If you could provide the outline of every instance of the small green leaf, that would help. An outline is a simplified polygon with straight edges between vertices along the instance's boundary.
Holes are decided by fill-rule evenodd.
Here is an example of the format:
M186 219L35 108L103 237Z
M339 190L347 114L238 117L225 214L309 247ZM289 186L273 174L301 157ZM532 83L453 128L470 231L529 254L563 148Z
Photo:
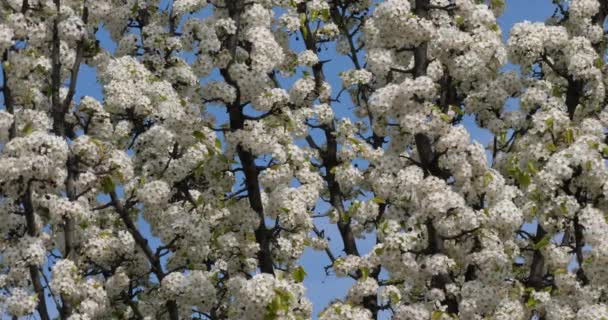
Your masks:
M221 150L222 148L222 143L220 139L218 138L216 138L215 141L215 147Z
M507 133L508 132L505 131L501 132L501 133L499 137L499 141L501 145L504 145L507 141Z
M465 18L462 16L457 16L456 19L456 24L458 27L463 26L465 22Z
M505 1L503 0L490 0L490 6L494 9L502 10L505 6Z
M518 183L524 188L530 185L531 181L530 175L528 173L522 172L520 171L517 177Z
M204 202L204 197L201 195L199 195L196 201L196 206L199 206L203 204Z
M308 37L307 21L307 17L305 13L300 13L299 17L300 19L300 28L304 39L307 39Z
M102 191L103 189L104 193L109 193L115 190L115 185L111 177L110 176L106 176L102 179L101 183Z
M546 149L552 153L556 152L557 151L557 147L556 145L552 143L548 143L546 146Z
M344 211L340 217L341 220L346 222L350 220L350 213L345 211L345 213Z
M565 202L562 202L560 205L560 210L562 214L567 214L568 212L568 210Z
M379 256L383 254L384 250L384 247L378 246L374 249L374 253Z
M376 203L377 204L386 204L386 201L383 199L378 197L374 197L373 199L372 197L372 202Z
M456 113L457 115L462 116L465 114L463 110L459 107L455 105L450 105L450 109Z
M361 275L361 279L364 280L366 280L369 276L370 271L368 267L363 267L361 268L360 269Z
M552 89L552 94L554 97L561 98L563 95L563 93L560 87L556 85Z
M538 171L534 165L534 163L530 161L527 164L528 170L532 175L533 173L533 175L538 173Z
M533 297L531 294L527 302L526 303L526 307L530 308L534 308L537 304L537 302Z
M587 143L589 147L589 148L594 149L598 149L599 147L599 143L594 141L588 141Z
M321 16L324 21L329 21L331 17L329 8L324 8L321 12Z
M493 176L491 172L486 172L484 175L484 187L487 187L492 180L493 180Z
M33 129L33 124L30 122L28 122L23 129L23 133L26 135L27 135L31 134L34 130Z
M539 250L545 247L550 244L551 236L552 235L546 235L538 242L533 245L534 250Z
M444 313L443 311L437 310L432 313L432 315L431 320L437 320L441 318Z
M601 69L603 68L604 64L603 58L599 57L595 60L594 66L595 65L596 68Z
M292 276L295 282L299 283L303 282L307 274L303 266L299 266L299 267L295 269L292 273Z
M551 117L547 119L546 118L545 123L550 130L553 130L554 123L554 119Z
M396 292L392 292L392 290L389 294L389 298L392 303L395 303L400 301L400 297L399 296Z
M205 136L201 131L195 131L194 130L193 135L197 140L202 140L206 137Z
M449 123L452 121L452 118L448 115L444 113L442 113L441 112L440 117L444 122Z
M567 144L570 145L574 142L574 133L572 129L567 129L564 133L564 138Z

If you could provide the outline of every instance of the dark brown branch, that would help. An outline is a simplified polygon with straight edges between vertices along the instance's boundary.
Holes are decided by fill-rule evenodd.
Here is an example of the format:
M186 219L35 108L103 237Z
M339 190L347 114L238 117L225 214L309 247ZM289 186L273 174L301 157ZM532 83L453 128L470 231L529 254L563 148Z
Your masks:
M50 319L47 308L46 302L46 298L44 293L44 289L41 284L39 271L37 266L33 265L28 266L28 267L33 286L38 299L38 303L36 308L39 315L42 320L48 320ZM39 236L35 220L35 214L32 202L32 193L30 183L28 183L23 199L23 204L26 217L26 222L27 234L31 237L37 237Z
M68 92L64 101L62 109L63 111L64 117L67 112L72 101L76 90L77 80L79 71L83 57L84 51L84 46L86 35L83 38L79 40L77 46L76 51L76 55L74 63L70 72L70 83L69 87ZM88 7L85 6L83 9L82 20L86 26L88 19Z
M245 182L250 206L257 214L259 218L259 223L255 230L255 237L260 249L258 252L258 265L262 273L274 274L274 265L270 247L271 233L267 228L266 224L259 183L259 171L255 162L255 158L253 154L239 145L237 148L237 152L245 177ZM221 73L226 82L237 89L237 96L234 102L227 105L230 121L230 130L233 131L243 129L246 118L243 112L240 90L239 86L230 75L228 69L221 69ZM236 0L227 3L227 7L230 17L234 20L238 30L226 40L226 46L231 53L233 58L236 57L236 52L238 45L238 39L241 27L241 18L245 5L244 0Z
M533 254L532 261L530 268L530 272L528 277L525 282L528 287L532 287L536 289L541 289L547 286L548 284L545 280L545 259L543 255L539 249L535 249ZM536 233L532 240L536 244L543 240L546 235L545 231L542 227L539 221Z
M116 210L128 231L133 237L137 246L141 249L151 265L152 271L156 276L160 283L166 275L163 270L159 257L154 253L148 243L148 241L139 231L131 218L129 213L120 200L119 200L115 190L109 192L112 205ZM170 300L166 303L170 318L171 320L179 320L178 308L176 303L174 300Z
M4 85L3 85L2 89L4 98L4 102L5 106L7 112L14 116L15 112L14 108L15 102L10 88L8 84L8 79L6 71L6 66L2 67ZM16 121L13 117L13 122L9 130L9 141L16 137ZM8 61L9 48L4 52L2 60L4 61Z

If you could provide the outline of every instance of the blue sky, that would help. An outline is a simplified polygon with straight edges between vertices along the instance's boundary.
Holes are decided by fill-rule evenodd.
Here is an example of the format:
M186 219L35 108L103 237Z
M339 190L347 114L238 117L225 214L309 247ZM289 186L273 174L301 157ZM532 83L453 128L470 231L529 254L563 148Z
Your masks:
M339 279L332 275L326 275L324 267L330 263L325 253L321 251L306 250L301 262L308 274L304 282L307 288L308 295L314 306L314 318L332 299L344 297L353 280ZM537 21L542 21L551 15L553 11L551 0L507 0L507 7L499 22L506 40L509 30L513 24L524 20ZM350 61L344 57L337 56L331 46L322 53L322 59L329 58L333 61L327 64L325 70L328 80L334 88L334 94L340 87L340 80L337 73L353 68ZM101 85L97 82L95 70L83 65L80 73L76 96L76 102L81 96L88 95L103 100ZM339 256L342 252L342 248L339 234L335 225L331 225L326 221L320 220L316 223L331 239L331 250ZM478 129L471 118L465 118L464 125L470 130L473 139L478 141L485 145L489 142L492 137L486 130ZM338 116L352 116L349 99L343 98L343 103L334 106ZM109 38L107 33L102 30L98 34L102 46L112 52L115 46ZM359 248L362 253L368 252L375 241L375 237L371 236L367 239L358 241ZM220 121L226 121L226 116L224 110L217 108L210 108L209 111L216 115ZM140 220L139 225L146 234L151 237L149 227ZM283 85L287 87L295 78L282 80ZM293 46L299 50L303 49L302 44L294 41ZM324 211L327 206L320 206L318 211ZM158 241L153 239L152 245L158 245ZM382 318L388 318L388 314L384 314ZM207 13L201 13L203 17Z

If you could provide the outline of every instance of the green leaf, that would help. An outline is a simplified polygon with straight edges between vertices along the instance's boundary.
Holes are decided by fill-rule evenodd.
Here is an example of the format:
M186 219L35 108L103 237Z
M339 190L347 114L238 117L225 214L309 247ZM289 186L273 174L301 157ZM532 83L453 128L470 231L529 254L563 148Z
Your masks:
M196 201L196 205L197 207L203 204L204 202L204 197L201 195L199 195Z
M530 308L534 308L537 304L537 302L533 297L531 294L527 302L526 303L526 307Z
M384 247L377 246L374 250L374 253L379 256L383 254L384 250Z
M307 21L307 17L305 13L300 13L299 17L300 19L300 26L302 34L304 39L307 39L308 37Z
M563 95L563 93L560 87L556 85L552 89L552 94L554 97L561 98Z
M601 69L603 68L604 64L603 58L599 57L595 60L594 66L595 65L596 68Z
M530 175L527 173L519 171L517 178L519 184L524 188L530 185L531 181Z
M383 234L387 234L388 228L389 228L389 224L388 220L384 220L380 225L380 230Z
M198 140L203 140L205 137L205 135L200 131L193 131L193 136Z
M547 234L549 235L546 235L538 242L534 244L533 249L535 250L539 250L545 247L550 244L551 239L551 235Z
M594 149L598 149L599 147L599 143L594 141L588 141L587 143L589 147L589 148Z
M33 128L33 124L30 122L28 122L25 126L23 130L23 132L25 135L29 135L30 134L34 131Z
M492 8L501 9L505 7L505 1L503 0L490 0L490 5Z
M534 165L535 164L531 161L530 160L527 164L528 170L531 174L537 174L538 172L538 171Z
M546 118L545 123L550 130L553 130L554 123L554 119L551 117L547 119Z
M340 217L341 220L345 222L348 222L350 219L350 213L346 211L345 212L344 211Z
M372 197L372 202L376 203L377 204L386 204L386 201L383 199L378 197L374 197L373 199Z
M222 148L222 143L220 139L218 138L216 138L215 141L215 147L221 150Z
M266 313L264 316L264 320L274 320L278 318L278 313L279 311L282 307L280 298L276 297L274 298L273 298L271 302L266 308Z
M489 184L493 179L493 174L492 176L491 172L486 172L484 175L484 187L487 187Z
M448 115L444 113L442 113L441 112L440 117L444 122L449 123L452 121L452 118Z
M546 145L546 149L552 153L556 152L557 150L557 146L555 144L551 143L550 143Z
M115 185L111 177L110 176L106 176L102 179L101 183L102 191L103 189L104 193L109 193L115 190Z
M464 113L463 109L462 109L459 107L455 105L450 105L450 109L456 113L456 114L460 116L464 116L465 113Z
M395 303L400 301L400 299L399 295L395 292L390 291L389 296L390 302Z
M508 132L505 131L501 132L501 133L499 137L499 141L501 145L504 145L507 141L507 133Z
M456 25L459 27L463 25L464 25L465 21L465 18L462 16L457 16L456 19Z
M443 311L437 310L432 313L432 315L431 320L437 320L441 318L444 313Z
M605 157L608 157L608 146L607 146L603 148L602 152Z
M369 276L370 271L368 267L362 267L361 269L360 267L361 274L361 278L362 280L366 280Z
M292 273L292 276L295 282L299 283L303 282L307 274L303 266L299 266L299 267L295 269Z
M568 212L568 210L565 202L562 202L560 205L560 210L562 214L567 214Z
M572 129L567 129L564 133L564 138L567 144L570 145L574 142L574 133Z
M329 8L326 8L321 11L321 16L324 21L329 21L331 17Z

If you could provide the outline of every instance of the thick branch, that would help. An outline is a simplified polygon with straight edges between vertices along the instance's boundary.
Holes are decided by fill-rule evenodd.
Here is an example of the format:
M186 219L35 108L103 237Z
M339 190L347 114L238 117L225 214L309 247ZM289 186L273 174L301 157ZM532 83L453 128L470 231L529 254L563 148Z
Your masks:
M48 320L50 319L47 308L46 302L46 298L44 293L44 289L41 284L39 271L37 266L33 265L28 266L28 267L33 286L38 299L38 303L36 308L39 315L42 320ZM38 232L35 221L35 214L32 202L32 193L29 182L23 199L23 204L26 217L27 234L31 237L38 237Z
M8 79L6 71L6 66L3 66L2 69L3 75L3 79L4 83L2 89L4 98L4 102L5 106L7 112L14 116L15 112L14 108L15 102L10 87L8 83ZM13 117L13 122L9 130L9 141L16 137L16 122ZM4 52L2 60L4 61L8 61L9 50L8 49Z
M541 289L547 286L547 284L544 278L545 263L545 259L540 250L534 250L529 276L526 282L526 285L537 289ZM543 240L546 235L545 231L542 227L539 221L536 233L532 240L535 244Z
M262 273L274 274L274 267L270 247L271 235L265 223L265 218L258 177L259 171L256 164L254 155L240 146L236 146L238 155L243 168L250 206L259 215L259 223L255 231L255 238L260 247L258 254L258 265ZM227 69L222 69L221 73L227 83L236 88L237 94L235 101L227 106L230 119L230 130L233 131L243 129L245 120L245 116L241 107L241 98L239 86L232 78ZM238 44L238 38L241 26L241 16L245 2L243 0L229 1L227 6L230 17L234 20L238 31L227 39L227 46L233 57L235 57Z
M129 213L118 198L118 197L114 189L109 194L111 199L111 203L116 210L128 231L133 237L137 245L144 253L152 267L152 271L156 276L160 283L166 275L164 272L159 258L152 250L148 243L148 241L139 231L130 216ZM166 304L169 314L171 320L179 320L178 308L176 302L173 300L169 300Z

